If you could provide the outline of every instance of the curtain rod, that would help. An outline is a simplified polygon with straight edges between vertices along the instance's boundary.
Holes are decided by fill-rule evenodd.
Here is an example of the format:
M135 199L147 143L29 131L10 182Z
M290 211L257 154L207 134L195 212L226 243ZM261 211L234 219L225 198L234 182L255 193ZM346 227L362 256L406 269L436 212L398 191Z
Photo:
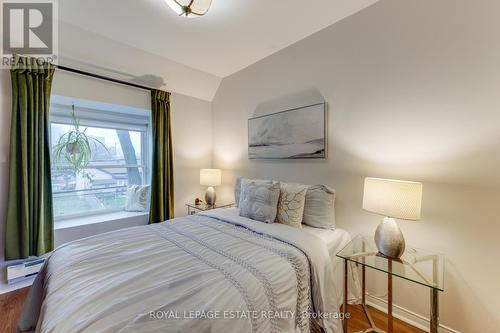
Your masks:
M152 91L154 88L144 86L137 84L108 77L101 75L88 72L81 70L68 67L60 65L56 65L54 64L55 67L62 70L78 74L95 78L112 82L137 88L145 90Z

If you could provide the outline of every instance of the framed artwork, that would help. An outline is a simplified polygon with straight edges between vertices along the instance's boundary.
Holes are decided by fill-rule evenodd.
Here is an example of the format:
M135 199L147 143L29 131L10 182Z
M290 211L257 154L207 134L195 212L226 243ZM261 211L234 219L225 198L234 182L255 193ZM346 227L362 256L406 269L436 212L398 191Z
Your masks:
M248 124L248 153L249 159L322 159L326 158L326 103L320 103L302 107L283 111L249 119Z

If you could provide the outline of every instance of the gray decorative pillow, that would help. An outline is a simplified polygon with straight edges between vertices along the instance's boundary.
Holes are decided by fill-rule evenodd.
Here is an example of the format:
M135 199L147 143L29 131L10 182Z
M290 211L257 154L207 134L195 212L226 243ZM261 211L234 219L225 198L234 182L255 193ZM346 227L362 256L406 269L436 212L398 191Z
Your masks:
M304 206L306 198L306 193L308 189L307 185L287 183L281 183L280 188L280 196L278 206L277 222L298 228L301 228L303 218Z
M308 188L306 196L305 206L303 219L303 223L313 227L325 229L335 229L335 190L332 189L324 185L315 185Z
M242 186L240 201L240 210L239 214L240 216L267 223L273 223L276 218L277 212L277 206L280 194L280 183L261 183L251 182Z
M252 182L254 182L257 184L265 183L270 184L275 182L268 180L253 179L249 179L242 177L238 177L236 180L234 190L234 194L236 207L239 207L240 197L241 191L243 186L245 186Z
M145 212L149 210L150 189L150 185L132 185L127 188L126 200L125 211L134 212Z

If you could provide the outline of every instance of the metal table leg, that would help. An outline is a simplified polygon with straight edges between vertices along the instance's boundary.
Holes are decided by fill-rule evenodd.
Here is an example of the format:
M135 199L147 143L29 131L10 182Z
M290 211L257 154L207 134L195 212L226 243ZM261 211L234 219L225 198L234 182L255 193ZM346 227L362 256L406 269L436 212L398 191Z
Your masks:
M348 294L348 260L344 259L344 294L343 315L343 333L347 333L347 320L348 322L347 314Z
M388 265L387 279L388 295L388 306L387 311L388 315L387 320L388 328L387 333L394 333L393 318L393 292L392 269L392 260L389 260ZM431 305L430 316L430 333L438 333L439 323L439 305L438 298L439 290L431 287L430 294ZM363 333L371 332L386 333L376 326L372 318L366 305L366 269L364 265L362 267L362 307L371 327L359 332ZM344 260L344 273L345 271L344 280L344 308L347 309L347 285L348 269L347 260ZM347 322L345 318L344 323L344 333L347 333ZM346 313L345 309L344 314Z
M370 327L369 329L366 329L360 332L364 333L373 332L381 333L385 333L385 332L377 327L376 326L371 316L366 304L366 266L362 264L362 305L363 311L369 323ZM363 249L362 247L363 253L366 249L365 248L365 244L363 244ZM364 264L364 260L363 258L363 262Z
M366 304L366 270L364 265L362 268L362 305L364 313L370 324L370 328L360 332L364 333L373 332L382 333L386 333L386 332L376 326L370 314ZM394 333L393 332L393 327L392 304L392 275L388 273L388 329L387 333ZM389 263L389 270L393 269L392 268L392 263Z
M388 272L389 270L388 279L388 333L393 333L393 316L392 312L393 308L393 304L392 285L393 287L392 280L392 262L393 261L389 260L388 265Z
M370 328L362 331L363 333L372 332L384 332L376 327L374 322L370 314L366 304L366 267L362 265L362 306L365 316L369 322L370 326Z
M430 316L430 333L438 333L439 317L438 291L437 289L431 288L430 293L431 306L430 307L431 311ZM438 281L438 262L437 257L433 257L433 281L436 282Z
M438 333L439 317L438 290L433 288L431 288L430 295L431 299L431 303L430 324L430 333Z

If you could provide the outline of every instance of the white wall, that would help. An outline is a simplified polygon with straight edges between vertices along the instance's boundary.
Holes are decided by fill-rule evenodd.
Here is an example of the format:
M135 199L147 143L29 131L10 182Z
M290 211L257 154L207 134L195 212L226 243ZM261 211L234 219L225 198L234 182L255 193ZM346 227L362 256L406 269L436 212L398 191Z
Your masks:
M53 81L52 88L52 95L56 95L68 97L81 100L93 101L110 104L121 105L144 110L150 110L151 106L150 98L150 92L147 90L137 89L137 88L115 83L61 70L56 70Z
M212 131L211 122L212 118L211 109L211 103L186 96L178 94L173 94L171 103L172 107L172 124L174 151L174 181L175 203L175 216L182 216L187 214L185 204L189 202L194 202L195 197L202 197L206 191L199 183L199 170L202 168L209 168L212 164Z
M211 101L222 79L216 76L175 62L159 56L82 29L66 22L60 21L59 26L59 64L84 70L99 74L156 88L162 88L172 92L194 97L203 100Z
M338 189L337 224L355 234L372 235L381 218L361 210L363 177L370 176L424 181L423 218L418 222L400 222L408 244L446 254L446 282L440 305L442 323L462 332L496 332L500 323L500 292L496 287L500 270L498 265L500 222L500 174L498 170L500 166L500 45L498 41L500 2L493 0L474 1L464 0L382 0L376 4L223 80L213 102L214 166L224 169L224 184L232 184L237 175L269 178L313 184L326 183ZM318 90L328 103L329 158L325 160L279 161L256 161L247 159L247 119L262 111L262 105L277 98L287 100L287 95ZM395 303L407 309L428 317L428 290L397 279L395 286ZM370 292L376 295L385 295L385 277L371 273ZM227 185L218 191L221 200L232 198L231 186ZM280 103L274 103L278 112Z

